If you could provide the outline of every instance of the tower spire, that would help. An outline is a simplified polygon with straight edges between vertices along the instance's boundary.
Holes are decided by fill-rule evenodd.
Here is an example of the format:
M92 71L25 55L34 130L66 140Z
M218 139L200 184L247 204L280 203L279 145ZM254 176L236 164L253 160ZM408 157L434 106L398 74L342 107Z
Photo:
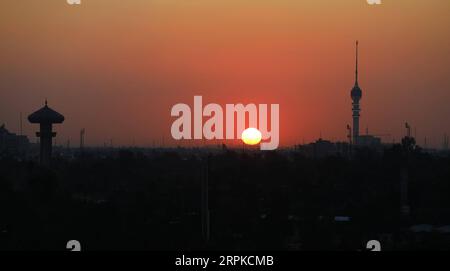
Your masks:
M358 48L359 42L357 39L356 44L356 62L355 77L355 85L358 85Z
M355 84L351 91L351 97L353 101L352 105L353 117L353 144L358 144L359 132L359 125L360 109L361 111L359 102L362 97L362 92L359 86L358 81L358 56L359 58L358 52L359 46L358 48L359 43L357 39L356 44L356 55L355 76Z

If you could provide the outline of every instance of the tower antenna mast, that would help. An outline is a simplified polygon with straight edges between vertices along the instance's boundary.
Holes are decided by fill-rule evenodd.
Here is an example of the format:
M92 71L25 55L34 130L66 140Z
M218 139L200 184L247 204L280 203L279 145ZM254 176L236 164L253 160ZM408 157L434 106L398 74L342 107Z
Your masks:
M357 39L356 44L356 63L355 78L356 85L358 85L358 57L359 53L358 49L359 45L359 41Z

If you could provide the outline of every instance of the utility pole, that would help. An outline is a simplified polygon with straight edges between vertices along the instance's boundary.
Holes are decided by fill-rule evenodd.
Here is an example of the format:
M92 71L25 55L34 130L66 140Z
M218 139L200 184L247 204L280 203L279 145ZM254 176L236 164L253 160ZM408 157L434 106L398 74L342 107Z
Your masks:
M405 124L405 127L407 132L407 136L408 138L411 137L411 128L409 124L408 123L407 121Z
M209 200L209 167L210 159L208 155L206 158L202 159L203 161L201 179L202 183L201 188L202 192L201 193L202 197L201 198L202 202L201 207L202 229L202 236L206 244L208 244L210 239L210 223Z
M352 145L352 130L350 125L347 125L347 137L349 141L349 144Z
M23 125L22 116L22 112L20 112L20 136L24 135L23 134Z
M83 129L85 128L81 129L80 134L80 150L83 150L84 149L85 137L85 129Z

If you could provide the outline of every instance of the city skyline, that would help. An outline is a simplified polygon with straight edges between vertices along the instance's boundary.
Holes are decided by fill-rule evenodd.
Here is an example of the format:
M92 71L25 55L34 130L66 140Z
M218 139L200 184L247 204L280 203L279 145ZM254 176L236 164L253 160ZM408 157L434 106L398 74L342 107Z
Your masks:
M353 251L361 254L384 251L445 251L450 249L450 150L449 145L450 117L450 0L151 0L1 0L0 9L0 251L142 251L153 266L165 266L169 269L213 268L286 270L297 264L302 251Z
M331 8L323 10L324 1L297 3L290 1L262 1L257 5L252 1L218 1L214 3L173 1L145 3L130 0L126 7L115 1L85 2L77 8L51 1L22 5L9 0L1 4L0 36L5 42L0 47L0 57L5 62L0 71L1 120L10 131L19 132L19 114L25 116L43 105L44 98L67 117L65 124L57 128L59 145L64 145L69 138L76 147L80 130L86 128L86 146L101 146L112 139L117 146L150 146L164 139L166 145L193 145L201 142L187 143L170 140L170 109L173 104L191 100L194 95L202 95L207 103L280 103L280 146L310 142L320 137L347 142L346 124L351 124L351 103L349 92L354 82L354 40L360 40L360 82L363 92L360 133L391 134L384 142L399 141L405 134L404 123L408 121L417 131L417 143L423 146L425 136L429 147L441 147L444 135L450 131L450 124L444 118L450 114L450 80L447 74L450 67L450 39L444 27L450 23L449 2L435 0L421 3L407 1L385 2L381 5L370 6L362 1L343 1L329 4ZM36 140L33 127L24 121L23 130L32 142ZM59 20L65 15L64 23Z

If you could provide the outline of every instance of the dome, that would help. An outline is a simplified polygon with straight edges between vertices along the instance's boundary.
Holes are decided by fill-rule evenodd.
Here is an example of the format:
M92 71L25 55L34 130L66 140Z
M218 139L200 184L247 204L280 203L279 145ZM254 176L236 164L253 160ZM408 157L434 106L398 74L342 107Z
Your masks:
M355 85L351 91L351 97L353 100L357 100L359 101L362 97L362 91L358 84L355 84Z
M62 123L64 120L64 116L59 113L48 107L47 102L46 102L44 107L35 112L30 115L29 114L28 120L32 123Z

